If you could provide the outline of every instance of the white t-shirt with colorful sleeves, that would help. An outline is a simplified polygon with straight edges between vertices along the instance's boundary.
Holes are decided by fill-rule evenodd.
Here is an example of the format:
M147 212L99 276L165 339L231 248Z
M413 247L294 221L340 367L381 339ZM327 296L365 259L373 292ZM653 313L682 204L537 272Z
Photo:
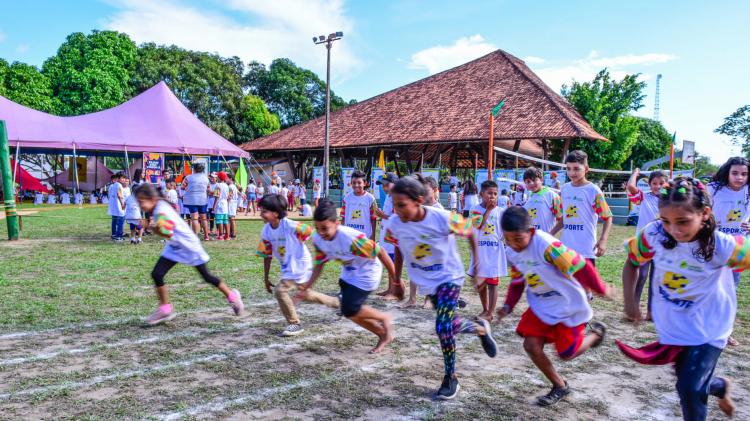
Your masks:
M708 190L713 199L712 208L719 230L727 234L734 235L745 235L748 233L740 227L742 223L750 221L750 202L748 199L748 185L743 186L739 191L734 191L730 187L726 186L719 188L714 184L709 184Z
M563 213L563 228L561 238L562 243L576 251L585 258L595 258L594 247L596 243L596 231L598 219L607 219L612 217L611 211L599 187L590 182L582 186L576 187L569 183L564 184L561 190L561 194Z
M695 346L705 344L723 348L732 331L737 307L736 292L731 271L750 269L750 242L747 237L733 237L717 230L714 232L715 250L712 259L707 262L697 256L698 242L679 243L672 249L667 249L663 244L667 237L660 220L647 225L637 236L627 240L625 244L630 262L636 267L652 260L654 272L651 288L653 296L651 313L660 343L667 345Z
M656 220L659 219L659 210L658 206L659 200L659 196L654 194L650 191L644 193L641 189L635 195L628 195L629 200L636 205L639 205L638 222L636 228L636 233L640 232L647 224Z
M536 230L527 248L520 252L508 249L508 259L512 266L511 271L512 283L525 282L527 299L533 313L546 324L551 326L561 323L569 327L574 327L587 322L591 319L593 312L588 302L585 289L572 275L585 267L586 261L580 254L565 245L547 232Z
M380 249L379 245L365 236L362 232L346 226L339 226L333 239L329 241L323 239L317 233L313 234L313 244L315 248L315 265L319 265L330 260L338 260L341 264L340 280L366 291L376 290L381 280L382 272L382 265L377 256Z
M279 261L281 269L281 279L302 283L307 282L311 273L312 265L312 260L310 252L304 243L312 234L313 226L284 218L283 218L275 230L270 224L265 224L261 233L261 239L256 253L260 256L265 258L274 257Z
M392 217L388 222L386 230L386 240L398 247L403 257L409 278L413 282L419 287L419 292L425 295L434 294L438 286L447 282L451 282L457 285L463 285L465 275L464 268L458 250L454 234L467 237L472 233L471 220L465 219L459 214L424 206L425 216L423 220L418 222L403 222L399 217Z
M229 187L225 182L220 182L216 184L216 189L214 195L217 202L215 214L219 215L228 214L229 208L228 198L229 194Z
M197 266L205 263L209 261L209 256L205 251L199 239L187 223L181 218L170 204L164 200L159 200L153 212L156 225L159 234L169 239L160 255L170 260L192 266Z
M496 207L491 211L480 230L486 209L482 204L478 204L470 210L470 214L472 221L475 234L477 239L479 263L477 276L484 278L498 278L503 276L507 276L507 264L502 230L500 221L505 208ZM469 273L471 277L476 275L471 273L473 265L473 255L470 260Z
M355 229L366 234L369 239L372 235L372 221L376 219L375 211L377 208L377 204L376 200L372 194L366 192L360 196L350 193L344 197L341 210L341 216L344 225Z
M538 192L532 192L529 196L529 198L523 206L529 214L532 220L532 224L535 229L550 232L557 222L557 219L562 216L562 202L559 195L552 190L545 186L541 188Z

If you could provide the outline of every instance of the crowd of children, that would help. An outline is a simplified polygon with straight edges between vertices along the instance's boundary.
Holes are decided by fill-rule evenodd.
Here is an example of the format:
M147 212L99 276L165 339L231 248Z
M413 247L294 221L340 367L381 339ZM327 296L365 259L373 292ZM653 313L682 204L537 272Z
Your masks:
M265 290L274 295L287 324L280 335L293 336L305 332L296 306L305 300L338 309L342 315L378 337L371 353L382 353L398 334L391 315L366 305L367 298L379 287L384 268L388 278L387 288L377 295L389 300L402 300L405 294L404 269L412 289L407 305L414 305L419 292L435 310L435 329L443 358L444 374L435 398L452 399L460 389L456 366L456 334L475 334L489 358L498 355L490 324L510 315L525 291L528 306L515 329L529 358L551 384L550 392L536 398L539 406L553 405L571 393L571 387L544 351L545 344L553 344L560 360L569 361L602 344L608 329L603 323L593 321L592 294L612 296L596 269L597 259L605 254L613 217L601 190L587 179L588 158L583 151L573 151L565 157L565 169L570 181L555 188L545 187L543 171L532 167L523 172L523 186L514 186L510 194L490 179L477 186L467 180L460 195L456 184L450 186L447 211L440 205L438 180L418 175L399 177L387 172L378 182L385 194L382 209L367 189L367 176L359 170L351 174L351 192L343 197L340 211L330 200L321 197L317 179L313 188L314 210L305 200L305 190L298 179L290 186L272 179L267 195L262 183L250 181L244 193L225 172L209 177L207 213L218 229L217 239L235 237L237 212L259 214L264 221L257 252L263 259ZM730 395L731 380L713 374L723 348L729 344L737 308L738 273L750 267L750 243L745 236L750 228L750 160L735 157L721 167L710 184L682 176L672 180L662 171L651 171L645 192L636 185L642 173L636 168L626 186L630 201L641 206L635 236L626 242L628 257L622 272L625 316L634 323L643 320L639 303L644 289L648 288L647 320L653 321L658 340L639 348L615 341L625 356L644 364L675 364L676 386L685 420L706 420L708 396L717 396L720 409L730 417L736 409ZM237 316L244 311L240 294L207 271L208 257L197 234L179 213L185 192L174 183L167 183L167 191L160 193L151 184L142 184L129 191L127 177L117 173L107 192L113 239L122 241L123 222L130 224L131 242L139 243L147 226L168 240L152 274L160 304L146 322L153 325L175 317L163 278L177 262L195 267L204 280L220 290ZM483 312L470 319L459 317L460 293L468 274L478 293ZM317 292L313 288L331 259L341 263L337 298ZM463 266L457 239L466 238L470 254L468 270ZM501 278L510 276L503 305L496 307ZM288 213L295 210L312 217L312 224L291 220ZM273 259L279 262L280 277L272 282L270 276ZM597 238L598 221L604 222Z

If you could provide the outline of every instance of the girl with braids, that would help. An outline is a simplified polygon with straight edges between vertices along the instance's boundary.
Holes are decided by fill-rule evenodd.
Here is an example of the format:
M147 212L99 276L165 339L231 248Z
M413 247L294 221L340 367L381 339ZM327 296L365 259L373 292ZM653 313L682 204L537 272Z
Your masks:
M712 210L710 193L701 182L690 178L679 177L660 191L659 206L660 219L647 225L626 243L628 258L623 270L623 280L625 311L628 318L637 321L642 317L634 294L638 276L638 267L651 261L654 268L654 281L651 285L653 296L651 313L659 341L635 349L617 341L622 353L638 362L654 365L674 363L677 377L676 386L685 420L706 420L708 395L716 396L721 410L731 417L736 409L729 394L731 383L729 379L714 376L714 369L731 333L737 309L736 293L731 271L741 271L750 268L750 241L744 237L734 237L718 230Z
M156 325L173 319L175 315L164 280L165 275L178 263L194 267L205 281L215 287L223 293L229 305L237 316L241 315L244 307L239 291L235 289L231 289L220 279L208 271L207 264L209 257L202 246L200 240L190 227L178 214L169 202L165 200L151 183L143 183L137 187L133 194L137 197L141 209L145 212L153 215L154 232L168 240L151 274L154 282L159 302L157 310L146 318L145 322L149 325Z
M488 356L495 357L497 350L496 343L492 337L489 323L485 320L471 321L462 319L456 315L459 293L464 281L464 267L458 252L455 235L470 238L471 251L476 258L477 246L470 221L457 214L423 205L427 193L423 184L412 175L397 180L391 191L396 216L389 219L386 230L386 240L395 246L395 272L399 284L402 268L406 266L410 280L418 286L421 293L429 296L436 310L436 332L439 338L444 360L445 375L435 398L443 400L452 399L458 394L459 386L455 372L456 350L455 335L459 333L474 333L478 335ZM474 259L474 269L472 273L477 273L478 260Z

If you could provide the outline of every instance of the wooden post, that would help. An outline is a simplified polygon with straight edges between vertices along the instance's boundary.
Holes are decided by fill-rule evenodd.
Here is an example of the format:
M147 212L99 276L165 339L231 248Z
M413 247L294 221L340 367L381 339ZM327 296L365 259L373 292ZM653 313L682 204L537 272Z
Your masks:
M407 156L405 156L405 160L407 168L408 173L410 174L414 173L411 158L408 147L407 147L403 149L403 153Z
M489 142L488 146L487 157L488 179L491 180L493 179L494 161L494 118L491 111L489 117Z
M566 156L568 155L570 146L571 140L570 138L566 139L565 140L564 145L563 147L561 159L561 163L564 163L565 161Z
M543 158L545 161L548 160L549 152L549 141L546 139L542 139ZM543 171L547 171L548 170L548 166L545 162L542 166Z
M520 150L521 139L519 139L515 141L515 143L513 149L514 152L518 152L519 148ZM518 170L519 164L519 160L518 156L515 156L515 169Z

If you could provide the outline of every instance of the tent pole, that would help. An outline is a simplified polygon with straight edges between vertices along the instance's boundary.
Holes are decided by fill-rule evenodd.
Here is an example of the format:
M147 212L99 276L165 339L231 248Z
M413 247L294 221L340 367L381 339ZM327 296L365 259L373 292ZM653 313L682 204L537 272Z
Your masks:
M9 144L6 130L5 121L0 120L0 172L2 176L3 195L8 236L8 240L18 240L19 234L19 218L16 211L14 187L10 165L10 155Z
M22 204L21 191L21 181L17 176L18 167L20 166L19 160L20 146L20 140L17 144L17 146L15 156L15 162L13 176L13 181L18 180L19 187L18 191L19 205Z
M74 193L74 198L80 188L79 183L78 173L77 162L77 155L75 143L73 143L73 148L74 166L73 171L74 169L75 179L75 185L73 193Z
M94 161L95 167L95 174L93 188L91 193L93 194L97 189L98 181L98 153L95 153L95 163Z
M124 146L125 160L125 171L127 175L128 178L130 178L129 167L129 158L128 153L127 146Z

